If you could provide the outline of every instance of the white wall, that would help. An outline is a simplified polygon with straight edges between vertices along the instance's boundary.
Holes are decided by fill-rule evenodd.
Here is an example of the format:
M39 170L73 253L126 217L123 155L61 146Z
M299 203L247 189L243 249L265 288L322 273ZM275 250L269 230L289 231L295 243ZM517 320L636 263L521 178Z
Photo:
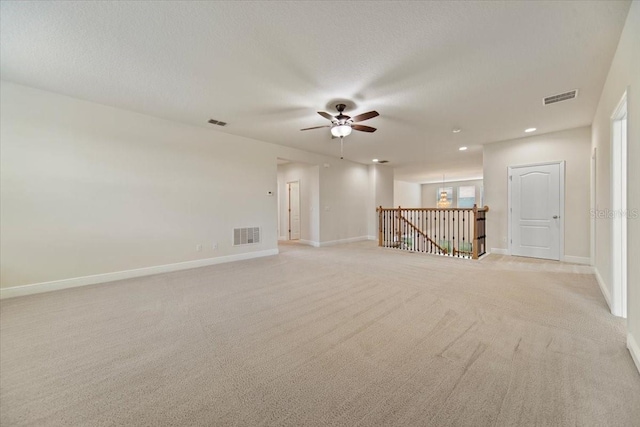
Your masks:
M224 133L204 127L195 127L79 100L6 82L1 82L0 213L1 287L4 288L226 256L277 251L277 198L266 193L277 192L277 157L318 165L331 164L330 168L322 168L319 204L331 208L327 213L319 211L322 230L319 241L354 238L367 233L368 166ZM264 240L258 246L232 247L232 228L245 226L261 226ZM212 242L218 242L218 250L212 250ZM202 244L202 252L195 251L198 244Z
M334 160L326 167L320 167L320 243L330 243L355 238L367 239L368 231L367 215L368 209L369 175L367 166L339 160Z
M456 181L441 183L422 184L421 188L422 196L422 207L429 208L436 208L437 206L438 190L442 187L453 187L454 193L452 203L452 207L457 207L457 189L461 186L476 186L476 205L481 208L481 190L483 186L483 180L468 180L466 181Z
M565 256L582 258L586 262L590 254L590 206L589 202L590 192L590 147L591 131L590 126L484 145L484 185L485 203L491 209L487 215L487 244L489 248L507 249L508 221L508 167L547 162L566 161L565 191L565 213L564 228Z
M286 186L288 182L299 181L300 197L300 239L309 242L319 242L319 166L300 163L288 163L277 166L278 178L279 222L279 240L288 240L288 212Z
M378 217L376 210L379 206L388 207L392 207L394 199L394 170L387 166L378 164L368 165L369 175L369 206L367 215L368 221L368 230L369 238L378 239Z
M596 167L596 209L611 209L611 155L610 118L623 94L627 89L628 115L628 183L627 204L629 209L640 209L640 2L633 1L615 55L604 86L592 125L592 147L597 148ZM629 348L635 356L636 364L640 370L640 285L640 265L637 261L640 253L640 218L628 219L628 293L627 320ZM596 223L595 238L595 266L599 274L605 292L611 294L612 288L611 254L612 250L611 219L597 219Z
M393 197L393 206L395 207L400 206L410 208L414 208L421 207L422 199L421 184L397 180L394 180Z

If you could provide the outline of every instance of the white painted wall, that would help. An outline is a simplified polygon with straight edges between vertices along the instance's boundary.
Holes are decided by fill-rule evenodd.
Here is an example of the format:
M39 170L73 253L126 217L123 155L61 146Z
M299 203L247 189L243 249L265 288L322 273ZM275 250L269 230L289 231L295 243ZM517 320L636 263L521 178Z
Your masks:
M331 207L327 213L319 212L322 230L319 241L356 238L367 233L368 166L228 134L210 128L190 126L1 81L0 151L0 213L1 287L5 288L184 262L277 250L277 197L266 195L270 191L277 194L277 157L315 165L332 164L319 173L319 205ZM264 240L258 246L232 247L232 228L245 226L261 226ZM218 242L218 250L212 250L212 242ZM202 252L195 251L198 244L202 244Z
M421 188L422 196L422 207L429 208L437 208L438 189L442 187L453 187L454 191L452 203L452 207L457 207L457 188L461 186L476 186L476 204L481 208L481 189L483 185L483 180L467 180L465 181L454 181L442 183L438 183L422 184Z
M592 125L592 147L597 149L596 176L597 180L596 197L596 206L598 210L611 209L611 137L610 118L624 91L628 90L628 176L627 203L629 210L640 210L640 2L633 1L622 34L604 86ZM628 299L627 312L628 344L640 371L640 282L640 265L637 261L640 250L640 218L628 219ZM596 222L595 239L595 266L605 293L612 293L611 255L612 251L611 220L599 218Z
M586 260L590 254L590 206L589 202L590 170L590 146L591 130L589 126L573 129L484 145L484 185L485 203L491 209L487 215L487 244L489 248L507 249L508 221L508 181L507 170L509 166L514 166L566 160L565 195L565 256L576 257Z
M369 207L367 213L369 238L378 239L378 217L376 210L379 206L388 207L392 207L394 199L394 170L388 166L378 164L368 165L369 175Z
M394 180L393 199L393 206L395 207L400 206L410 208L416 207L421 207L422 199L421 184L397 180Z
M300 214L301 240L311 242L319 242L319 166L300 163L288 163L277 166L278 176L279 223L279 239L288 241L287 190L286 185L288 182L299 181L300 185Z
M351 239L356 237L366 239L368 232L367 216L369 187L369 176L367 166L341 160L334 160L329 163L329 167L321 166L320 171L320 238L321 244Z

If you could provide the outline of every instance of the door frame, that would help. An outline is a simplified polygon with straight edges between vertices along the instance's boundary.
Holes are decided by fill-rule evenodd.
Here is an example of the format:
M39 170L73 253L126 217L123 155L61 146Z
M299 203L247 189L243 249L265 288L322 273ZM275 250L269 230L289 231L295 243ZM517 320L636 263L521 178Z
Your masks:
M559 171L560 187L559 191L560 197L560 201L559 208L560 212L559 235L560 239L559 246L559 261L564 261L564 242L565 238L564 234L565 214L565 167L566 161L562 160L563 161L546 162L509 166L508 169L507 181L508 189L508 202L507 209L508 219L507 254L511 256L512 254L512 171L519 168L540 166L559 165Z
M301 195L300 186L300 180L295 180L293 181L288 181L285 186L287 195L287 202L286 207L287 205L287 240L301 240L301 206L300 193ZM293 183L297 183L298 193L298 207L299 223L300 231L299 229L300 236L296 239L292 239L291 228L291 188L290 184L295 184Z
M627 226L627 189L628 181L627 177L628 149L628 116L627 91L626 89L611 116L610 126L611 134L611 205L613 213L611 224L611 241L612 249L611 253L612 273L612 305L611 310L614 315L627 318L628 284L627 270L628 265ZM616 124L624 120L625 126L616 131Z
M596 263L597 250L596 243L596 229L597 225L596 221L597 201L597 147L592 148L592 154L590 162L591 172L591 182L590 186L591 190L590 197L591 210L590 229L591 236L590 237L590 265L595 267Z

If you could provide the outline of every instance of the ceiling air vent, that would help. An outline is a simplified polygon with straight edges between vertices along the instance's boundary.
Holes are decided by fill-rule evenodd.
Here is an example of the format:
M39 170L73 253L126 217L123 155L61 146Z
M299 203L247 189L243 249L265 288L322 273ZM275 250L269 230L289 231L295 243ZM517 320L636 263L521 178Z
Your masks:
M236 246L260 243L260 227L248 227L246 228L234 228L233 239L233 245Z
M210 119L208 122L208 123L220 126L226 126L227 124L226 122L220 121L214 119Z
M543 98L543 105L548 105L576 98L578 94L578 90L576 89L567 92L555 95L550 96Z

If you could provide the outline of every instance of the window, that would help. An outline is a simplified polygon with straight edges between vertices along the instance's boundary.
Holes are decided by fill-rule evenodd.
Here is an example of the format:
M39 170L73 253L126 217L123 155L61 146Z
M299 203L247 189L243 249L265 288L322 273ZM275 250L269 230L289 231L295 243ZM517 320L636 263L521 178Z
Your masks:
M458 191L457 208L473 208L475 203L476 191L476 186L458 186Z

